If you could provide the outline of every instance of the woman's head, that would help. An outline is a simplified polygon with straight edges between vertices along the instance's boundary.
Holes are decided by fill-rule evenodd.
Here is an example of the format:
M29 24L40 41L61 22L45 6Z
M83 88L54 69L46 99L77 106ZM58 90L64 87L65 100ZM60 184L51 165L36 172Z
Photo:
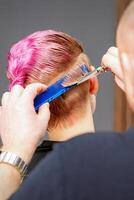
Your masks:
M117 36L116 38L117 46L119 47L120 53L125 52L128 54L130 61L134 56L134 39L133 41L134 33L134 0L132 0L124 12L121 18L117 29L116 36Z
M8 60L9 62L7 70L7 75L10 81L9 88L10 90L15 84L19 84L24 87L29 84L35 82L40 82L45 84L49 86L57 80L67 72L78 64L85 64L90 65L87 56L83 53L83 49L81 45L72 37L64 33L50 30L42 31L36 32L30 35L24 39L15 44L11 49L9 53ZM50 130L58 126L67 126L71 124L75 115L75 120L86 112L86 105L89 99L89 83L86 82L79 86L78 86L51 103L50 106L51 116L48 128ZM90 82L90 89L96 87L96 79Z

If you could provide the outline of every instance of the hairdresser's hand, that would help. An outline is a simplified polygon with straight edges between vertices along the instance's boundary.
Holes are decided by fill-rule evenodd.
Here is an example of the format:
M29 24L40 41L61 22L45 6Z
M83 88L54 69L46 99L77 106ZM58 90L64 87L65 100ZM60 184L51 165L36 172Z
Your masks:
M124 80L123 75L124 77L122 67L120 63L119 54L118 48L114 47L110 47L112 48L109 48L105 55L102 58L101 64L102 66L111 70L115 76L115 81L120 88L124 91L125 91L125 89Z
M49 104L46 104L40 107L38 114L35 111L33 105L33 101L36 95L45 90L46 86L42 84L38 83L28 85L24 90L21 86L17 85L12 88L11 92L7 92L3 94L2 101L2 105L0 108L0 132L3 144L3 150L11 151L16 153L25 160L25 162L29 163L37 146L44 136L46 131L50 115L49 108Z
M119 53L118 49L114 47L111 47L103 57L102 59L102 63L101 63L103 67L108 67L115 75L115 80L117 84L126 94L127 99L130 105L132 110L134 111L134 60L133 55L129 55L126 53Z

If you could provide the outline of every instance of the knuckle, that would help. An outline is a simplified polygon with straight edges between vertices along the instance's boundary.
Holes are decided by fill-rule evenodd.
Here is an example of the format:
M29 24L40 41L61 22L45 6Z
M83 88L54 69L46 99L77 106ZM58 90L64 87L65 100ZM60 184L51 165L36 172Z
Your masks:
M28 95L28 97L31 93L31 92L35 90L34 88L36 88L31 84L29 84L29 86L28 84L24 90L24 94Z
M9 92L5 92L2 96L1 103L3 104L7 99L9 95Z
M106 63L107 61L108 55L106 54L104 54L102 58L102 62L104 65L108 63Z
M2 97L3 98L8 95L9 95L9 92L5 92Z
M39 83L32 83L28 85L27 84L26 88L32 88L36 86L37 85L39 85Z
M27 85L25 89L27 89L31 88L33 84L28 84L30 85Z
M40 83L34 83L29 85L28 85L25 91L27 91L25 92L30 94L28 95L33 94L43 91L46 87L44 84Z
M23 87L21 85L17 84L13 86L11 90L11 92L15 90L22 89Z
M29 91L34 90L38 87L39 87L39 83L33 83L28 85L27 85L25 89L25 91Z
M113 46L108 49L108 53L110 53L110 54L114 52L116 49L117 48Z

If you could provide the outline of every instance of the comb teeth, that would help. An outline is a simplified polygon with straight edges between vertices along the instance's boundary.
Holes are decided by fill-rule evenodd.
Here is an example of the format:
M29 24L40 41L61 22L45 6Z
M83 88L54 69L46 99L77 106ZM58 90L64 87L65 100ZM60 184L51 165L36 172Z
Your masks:
M69 86L73 85L78 83L81 78L84 77L90 72L87 66L85 64L81 65L83 64L80 65L74 69L73 69L69 72L65 76L62 83L62 86L66 87Z

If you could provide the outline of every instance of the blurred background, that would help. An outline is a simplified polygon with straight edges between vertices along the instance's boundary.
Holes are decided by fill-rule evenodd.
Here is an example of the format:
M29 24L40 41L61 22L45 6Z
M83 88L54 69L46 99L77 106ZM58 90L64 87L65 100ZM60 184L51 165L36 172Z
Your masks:
M18 41L27 35L38 30L51 29L59 30L70 34L78 39L82 43L86 53L88 54L91 60L94 65L99 65L101 60L102 55L104 54L109 47L115 45L114 43L116 23L116 0L58 0L0 0L0 98L2 93L7 90L8 86L8 82L5 74L7 63L7 54L11 46ZM94 117L96 130L112 130L113 124L113 103L114 99L113 80L111 73L107 73L98 79L100 83L100 88L99 92L97 96L97 108Z

